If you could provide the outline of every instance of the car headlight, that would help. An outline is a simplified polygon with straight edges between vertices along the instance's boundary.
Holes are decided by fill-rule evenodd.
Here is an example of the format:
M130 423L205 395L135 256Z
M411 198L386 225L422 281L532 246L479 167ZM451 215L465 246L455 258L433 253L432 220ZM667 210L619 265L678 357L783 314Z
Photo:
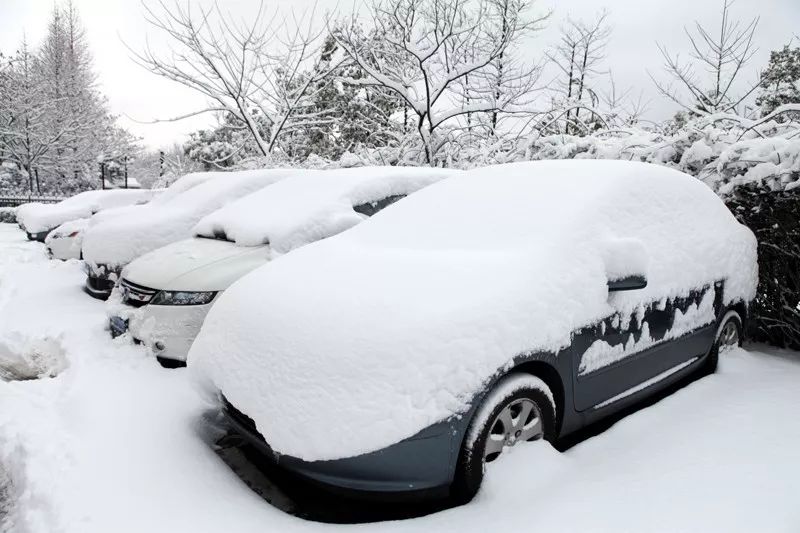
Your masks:
M216 292L195 292L173 291L159 291L153 298L150 303L153 305L202 305L210 303L216 295Z

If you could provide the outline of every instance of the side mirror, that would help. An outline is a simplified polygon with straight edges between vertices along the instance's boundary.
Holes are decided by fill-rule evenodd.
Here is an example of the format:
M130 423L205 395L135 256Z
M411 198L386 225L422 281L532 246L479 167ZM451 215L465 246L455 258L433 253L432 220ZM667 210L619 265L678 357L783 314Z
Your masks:
M645 275L633 275L622 278L608 281L608 291L611 292L622 291L637 290L645 288L647 285L647 281Z
M615 238L606 240L602 245L604 265L609 292L637 290L647 287L647 274L649 260L646 248L638 239Z

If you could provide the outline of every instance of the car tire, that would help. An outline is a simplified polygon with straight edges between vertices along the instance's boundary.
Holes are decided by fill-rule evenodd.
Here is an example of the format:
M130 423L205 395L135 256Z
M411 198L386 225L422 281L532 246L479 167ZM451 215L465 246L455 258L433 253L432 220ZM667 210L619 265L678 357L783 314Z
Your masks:
M451 495L457 503L467 503L476 495L482 482L486 465L500 455L505 446L512 446L517 443L529 440L554 440L556 425L556 409L552 393L544 381L537 377L526 373L514 373L503 377L485 397L473 417L462 443L451 491ZM512 427L505 427L509 420L513 423ZM528 413L525 420L520 420L525 412ZM539 429L536 428L537 423L533 418L538 418Z
M717 368L719 359L720 351L732 345L741 346L743 329L740 315L735 311L728 311L721 321L717 331L715 339L707 358L706 369L709 374L714 373Z

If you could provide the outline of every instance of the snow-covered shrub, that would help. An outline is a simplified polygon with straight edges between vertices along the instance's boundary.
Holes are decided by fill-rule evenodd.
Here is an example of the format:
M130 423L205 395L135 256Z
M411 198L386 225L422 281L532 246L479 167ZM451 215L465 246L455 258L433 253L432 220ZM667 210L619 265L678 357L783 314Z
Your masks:
M749 336L755 340L786 348L800 349L800 188L775 191L769 183L746 183L735 188L727 200L728 206L738 219L755 233L759 243L759 289L751 310L751 320L749 324Z
M9 192L12 194L18 194L22 191L26 191L29 185L27 175L22 172L14 165L7 161L0 164L0 193L5 192Z
M789 139L781 137L769 137L739 141L729 146L719 155L714 164L707 167L701 176L707 182L723 197L733 192L737 186L750 183L770 191L790 190L800 185L800 138Z
M16 218L15 209L8 207L0 207L0 223L16 223L17 219Z

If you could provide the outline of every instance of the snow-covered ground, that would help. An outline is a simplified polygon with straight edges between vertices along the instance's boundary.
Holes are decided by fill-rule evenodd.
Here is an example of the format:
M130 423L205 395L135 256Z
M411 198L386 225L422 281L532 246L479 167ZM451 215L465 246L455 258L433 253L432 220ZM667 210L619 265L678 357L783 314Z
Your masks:
M0 531L17 533L264 532L295 532L327 530L398 531L599 531L800 532L800 419L795 412L800 401L800 355L757 346L725 356L718 374L695 382L653 406L633 414L601 434L560 453L545 444L520 447L491 466L480 495L470 505L411 520L356 526L328 525L306 521L280 511L257 496L213 451L200 419L206 408L183 370L165 371L141 348L107 336L103 304L82 294L83 273L79 261L47 261L42 244L28 242L15 226L0 223L0 361L18 377L57 376L0 382Z

